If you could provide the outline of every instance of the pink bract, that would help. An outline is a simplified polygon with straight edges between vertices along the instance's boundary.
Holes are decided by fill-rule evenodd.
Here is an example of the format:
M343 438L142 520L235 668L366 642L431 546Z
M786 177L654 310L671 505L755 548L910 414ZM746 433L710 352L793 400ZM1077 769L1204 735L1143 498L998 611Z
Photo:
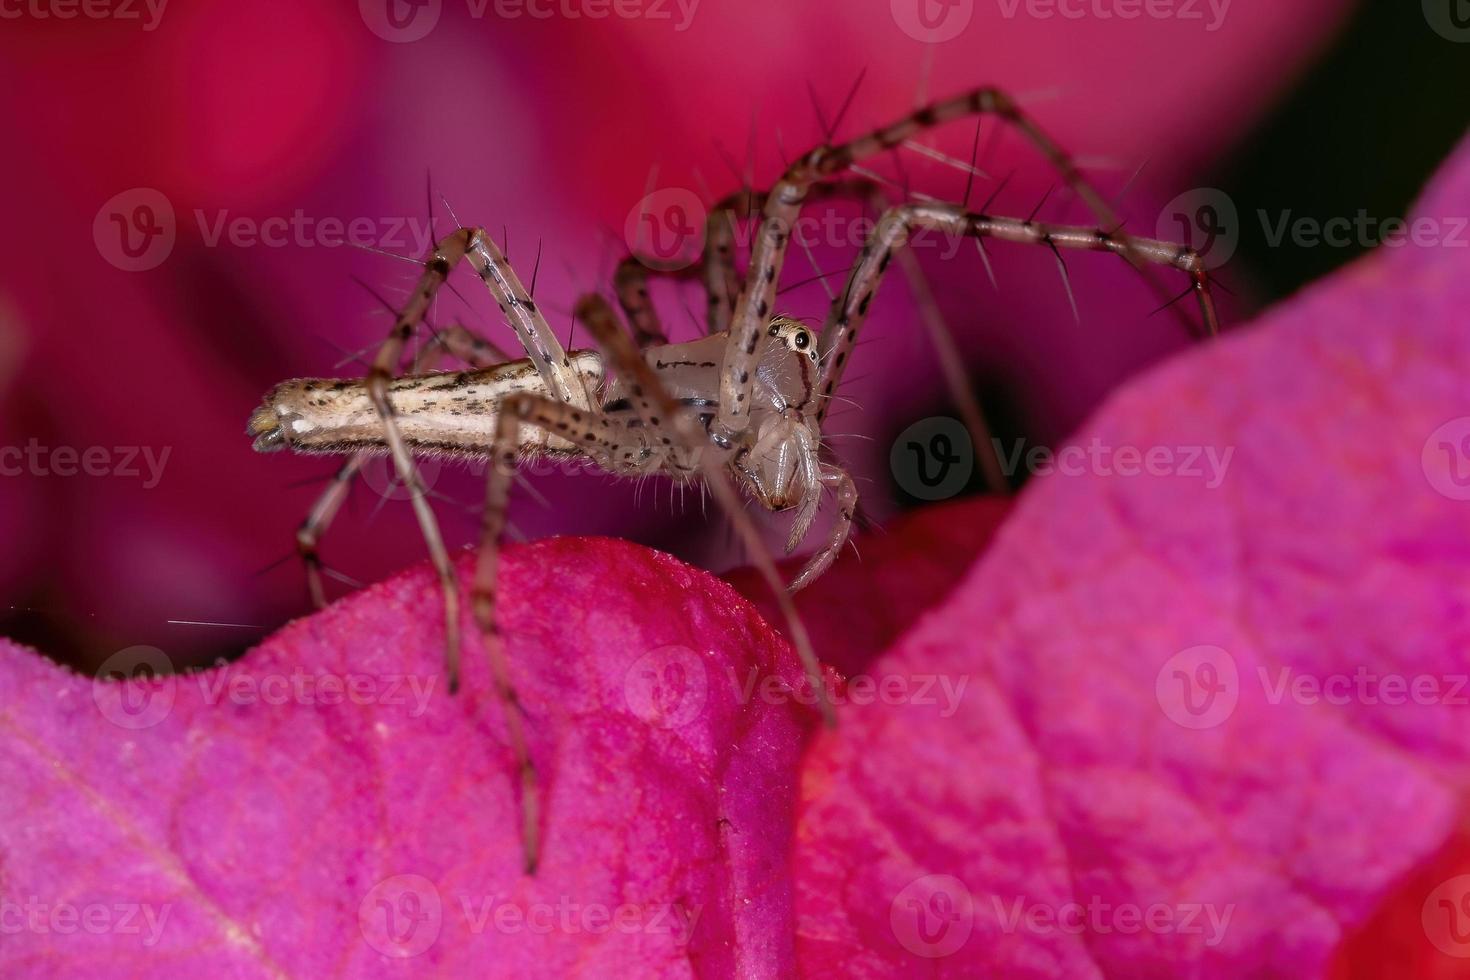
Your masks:
M1465 684L1470 634L1470 414L1470 263L1452 238L1470 204L1470 147L1447 168L1418 210L1424 229L1446 236L1439 247L1398 246L1359 262L1210 349L1179 358L1122 389L1071 443L1173 451L1173 474L1129 476L1099 469L1038 480L951 600L927 616L868 672L912 685L932 676L970 682L958 704L878 704L846 713L838 733L823 735L806 758L795 862L800 966L806 975L899 976L924 968L943 976L1320 976L1346 932L1361 924L1402 877L1445 845L1459 821L1470 753ZM1463 906L1470 879L1447 877L1406 900L1427 910L1411 946L1470 956L1437 901ZM1217 486L1183 473L1190 448L1233 454Z
M107 684L79 678L13 645L0 648L0 876L9 932L0 946L0 971L9 976L506 976L780 975L792 970L789 838L805 709L795 699L738 701L739 685L765 679L800 680L800 669L762 620L722 582L656 553L614 540L567 538L509 551L503 595L510 652L545 796L545 858L534 880L521 874L518 806L500 710L476 645L470 648L465 690L451 699L443 688L438 586L421 568L290 625L235 665L197 674ZM64 918L90 911L110 924L95 934Z

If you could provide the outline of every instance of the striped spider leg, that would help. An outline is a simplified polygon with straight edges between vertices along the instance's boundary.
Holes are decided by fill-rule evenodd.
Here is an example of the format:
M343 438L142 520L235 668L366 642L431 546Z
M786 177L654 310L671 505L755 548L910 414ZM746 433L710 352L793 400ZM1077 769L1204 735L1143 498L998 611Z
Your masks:
M605 387L604 356L592 351L563 351L498 249L480 229L462 229L438 243L414 292L396 320L367 380L302 379L283 383L268 393L247 426L257 449L326 453L390 452L413 503L445 595L446 667L454 691L459 671L458 590L449 559L413 463L414 450L488 459L487 502L472 602L520 777L525 867L533 871L539 858L539 794L495 611L495 581L508 492L509 469L519 457L557 455L589 462L615 475L632 476L656 472L705 481L740 533L787 618L788 632L829 724L835 719L809 639L772 559L738 496L744 490L769 510L797 509L794 544L812 523L823 487L838 486L840 499L851 500L851 479L818 459L820 440L812 423L817 366L815 336L798 322L776 317L762 337L755 426L744 439L721 448L709 445L705 428L714 417L721 357L728 343L722 333L684 344L653 345L638 352L604 300L592 296L578 304L578 312L620 374L616 383ZM513 324L529 357L474 371L389 375L435 292L462 258L468 258ZM818 554L809 565L809 577L830 562Z
M746 188L732 193L715 203L707 213L703 238L704 248L697 265L674 269L658 267L633 254L625 255L616 268L613 281L615 295L640 347L667 342L667 336L649 296L647 285L650 277L680 280L699 280L705 291L707 333L714 334L728 330L741 285L735 254L737 222L744 218L758 216L765 205L767 193ZM857 178L829 182L813 187L810 200L837 197L869 202L879 186L868 179Z
M1212 321L1214 314L1207 273L1201 256L1189 247L1146 238L1122 238L1103 229L1045 223L969 212L963 205L933 203L897 205L885 211L863 248L842 294L834 301L820 335L818 348L821 370L818 382L817 422L824 420L871 302L895 250L902 247L913 229L931 229L952 235L1042 245L1057 249L1128 253L1138 260L1187 272L1207 323Z
M391 453L399 479L409 491L413 509L445 595L446 665L451 692L457 689L459 669L459 594L447 551L388 394L405 348L438 291L461 260L467 259L485 284L525 348L531 368L551 396L586 408L590 403L588 389L499 248L482 229L460 228L435 244L420 279L379 350L365 384L374 415L382 422L379 430L355 400L363 393L347 382L314 379L286 382L271 391L246 428L261 452L289 447L304 452L342 453L364 448ZM341 504L334 493L346 494L346 481L334 481L317 505L329 518ZM298 545L310 568L315 565L314 536L298 532ZM446 445L428 448L454 452L452 439ZM310 515L305 526L315 526ZM313 597L321 590L317 580Z
M309 595L315 608L325 608L326 598L318 546L350 492L352 483L374 451L362 450L352 455L336 472L314 502L296 533L297 550L305 568ZM414 375L428 371L441 354L448 354L473 368L487 368L513 359L493 343L456 323L435 332L413 357L408 373Z
M306 379L286 382L269 391L246 427L258 451L293 450L310 453L388 452L406 489L441 586L444 602L446 672L451 693L457 692L460 668L460 606L458 582L409 447L457 455L486 455L492 439L476 437L473 415L483 414L487 433L492 428L495 403L508 391L530 387L566 403L587 409L602 377L601 360L588 351L571 358L561 346L499 248L482 229L460 228L435 244L421 278L392 325L365 381ZM393 377L405 348L438 291L458 263L466 258L494 297L529 357L485 371ZM486 649L496 690L504 708L509 741L524 788L523 807L528 815L536 812L535 779L517 702L500 647L491 643ZM329 521L346 493L347 480L334 480L317 506ZM298 534L298 543L310 566L314 557L314 536ZM533 853L527 850L527 867L535 866Z
M717 445L731 440L751 424L752 388L760 336L773 308L779 277L797 216L815 186L852 168L859 161L903 144L918 132L971 115L996 115L1017 130L1053 165L1069 188L1085 202L1103 228L1097 234L1109 243L1107 247L1141 270L1154 260L1137 241L1123 232L1115 211L1082 174L1074 162L1005 92L986 86L924 106L904 118L842 144L818 146L794 162L766 198L761 222L752 246L749 269L731 321L720 386L720 412L709 431ZM1207 333L1217 333L1217 318L1202 267L1194 276ZM1072 247L1067 241L1032 235L1027 239L1053 248ZM832 351L837 345L830 339L823 341L823 351ZM829 362L823 365L824 374L842 368ZM846 358L846 349L833 356ZM824 387L823 396L830 395L832 389Z

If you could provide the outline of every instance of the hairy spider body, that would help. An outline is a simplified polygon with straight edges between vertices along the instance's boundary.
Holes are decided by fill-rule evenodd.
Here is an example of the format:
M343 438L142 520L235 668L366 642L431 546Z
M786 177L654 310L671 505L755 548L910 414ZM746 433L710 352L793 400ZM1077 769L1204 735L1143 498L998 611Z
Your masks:
M815 338L803 324L780 315L772 320L759 346L750 426L727 445L659 446L656 415L645 425L634 403L636 383L619 377L609 382L602 356L595 350L567 351L566 365L598 410L598 424L588 424L579 412L544 426L519 426L513 449L519 458L554 456L580 459L619 477L658 473L686 480L698 475L702 456L714 456L744 491L771 512L800 507L787 550L797 548L816 517L822 484L841 481L840 471L822 464L815 397L817 359ZM491 459L503 402L514 395L550 396L531 357L476 370L436 372L398 376L388 384L388 398L401 436L412 453ZM258 452L289 450L304 454L387 453L384 423L374 407L367 381L309 378L283 382L267 393L247 426ZM718 333L691 342L645 347L640 355L669 395L707 430L717 414L716 397L727 337ZM850 521L838 521L839 535L796 579L795 588L812 581L843 546Z
M471 599L519 776L525 866L534 871L540 851L539 788L495 610L499 548L516 464L523 455L563 453L623 476L656 472L701 479L729 518L775 598L828 725L836 722L818 661L790 595L827 569L847 539L857 498L851 476L822 457L821 427L889 262L918 228L973 238L988 272L985 239L1045 246L1055 255L1065 281L1064 249L1111 253L1143 272L1150 264L1186 273L1208 334L1218 326L1207 274L1199 255L1184 246L1129 236L1111 207L1067 155L1003 91L986 87L936 102L848 142L823 145L798 158L768 193L749 188L718 203L709 216L701 281L708 295L708 335L672 345L663 333L646 287L650 270L631 259L619 264L613 286L628 328L600 294L585 295L575 306L574 318L590 332L599 350L565 352L496 242L481 228L462 227L437 242L363 381L303 380L277 385L249 420L256 449L352 454L298 528L297 539L315 603L325 604L316 543L340 508L366 452L389 452L405 486L442 587L448 687L457 689L460 654L460 586L413 460L415 450L475 456L489 460L482 531ZM838 190L846 174L870 180L859 161L906 146L923 130L969 115L994 116L1029 140L1097 219L1094 226L1059 225L971 211L965 204L913 199L884 210L816 335L774 310L782 268L799 212L810 199ZM439 289L460 262L468 262L495 300L527 356L517 360L459 325L434 332L399 378L407 349ZM739 499L742 491L769 510L796 510L788 547L795 548L813 525L825 488L835 491L835 514L827 539L788 586ZM736 268L733 228L746 214L760 219L743 277ZM454 354L476 371L426 374L443 353Z
M519 392L549 395L531 359L525 358L476 370L435 372L398 376L389 384L389 397L405 442L417 453L475 457L489 456L500 402L507 396ZM286 449L305 454L387 453L383 423L374 406L365 381L310 378L286 381L269 391L249 422L248 433L255 437L254 448L264 453ZM579 452L581 448L540 429L522 432L520 449L527 454ZM594 391L603 381L602 359L595 351L569 351L570 368Z

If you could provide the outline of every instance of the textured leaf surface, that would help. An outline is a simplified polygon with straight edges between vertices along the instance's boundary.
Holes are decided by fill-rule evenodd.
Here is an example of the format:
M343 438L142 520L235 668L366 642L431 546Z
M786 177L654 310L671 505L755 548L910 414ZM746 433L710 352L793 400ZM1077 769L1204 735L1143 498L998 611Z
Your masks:
M602 539L559 539L509 551L505 573L506 626L545 793L545 863L534 881L520 874L518 818L500 711L472 646L465 692L451 699L443 690L437 589L422 567L286 628L235 665L201 674L96 685L16 647L0 647L0 892L6 905L0 969L6 976L522 976L779 975L792 969L791 899L786 867L803 708L793 698L741 698L741 686L755 679L801 677L767 626L721 582L644 548Z
M1444 844L1456 825L1470 752L1465 676L1470 666L1470 397L1470 259L1450 245L1385 250L1209 349L1176 360L1123 390L1075 440L1077 446L1169 452L1170 473L1123 476L1121 456L1038 479L967 580L870 670L911 684L934 673L969 685L951 716L942 702L848 707L839 733L822 736L807 759L795 865L801 966L806 974L1061 976L1297 976L1321 974L1346 930L1364 921L1399 879ZM1443 917L1464 907L1468 877L1439 895L1421 894L1424 936L1457 956L1470 954ZM1470 157L1462 154L1420 209L1427 218L1452 218L1470 209ZM1233 454L1219 481L1183 469L1193 448ZM1453 220L1429 225L1449 235Z

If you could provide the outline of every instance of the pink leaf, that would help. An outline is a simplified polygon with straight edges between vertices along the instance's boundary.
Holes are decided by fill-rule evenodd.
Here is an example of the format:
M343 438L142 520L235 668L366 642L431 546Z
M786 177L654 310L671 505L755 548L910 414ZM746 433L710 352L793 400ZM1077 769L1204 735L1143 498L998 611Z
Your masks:
M1425 228L1444 244L1384 249L1210 349L1179 358L1121 391L1074 441L1078 447L1161 449L1171 454L1155 475L1121 475L1090 459L1035 482L989 551L953 595L870 669L909 687L911 703L847 707L837 733L823 735L807 758L795 860L800 964L805 975L1075 977L1098 976L1305 976L1323 973L1346 932L1364 921L1401 877L1444 845L1458 821L1470 758L1464 679L1470 668L1470 401L1470 285L1461 218L1470 206L1470 146L1420 206ZM1465 902L1469 877L1412 898L1425 917L1419 943L1470 956L1442 917ZM954 700L918 697L918 683L932 677L966 689ZM1232 457L1219 469L1185 456L1197 448Z
M71 674L15 646L0 648L0 891L7 933L0 942L0 972L7 976L347 976L706 975L778 975L792 970L791 894L786 869L800 734L811 713L791 698L742 698L741 684L799 681L800 669L754 611L718 580L646 549L601 539L558 539L508 551L502 582L509 651L544 792L545 861L534 880L520 873L517 799L502 718L476 643L467 650L466 689L453 698L443 690L439 594L423 566L288 627L237 663L199 674L105 684ZM107 669L127 670L140 656L124 651Z

